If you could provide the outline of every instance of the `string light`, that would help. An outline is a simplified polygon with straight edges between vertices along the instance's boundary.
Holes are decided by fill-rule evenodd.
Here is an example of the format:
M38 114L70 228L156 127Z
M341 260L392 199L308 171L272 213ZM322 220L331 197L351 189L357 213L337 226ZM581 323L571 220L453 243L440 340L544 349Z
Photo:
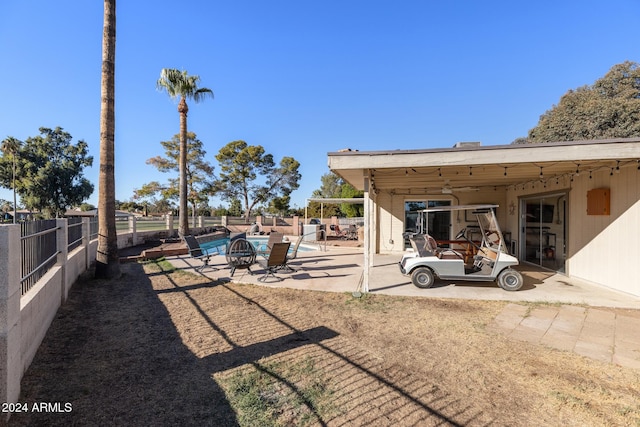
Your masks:
M616 168L615 167L615 172L619 174L620 172L620 161L617 161Z
M614 168L611 168L610 176L613 176L614 172Z
M507 174L507 167L504 167L504 175L506 178Z
M575 176L579 176L580 170L579 172L579 168L580 164L577 164L576 173L575 171Z
M438 168L438 173L439 177L442 177L441 168Z
M539 174L540 179L543 179L543 169L544 168L540 167L540 176Z
M472 168L470 165L469 170L469 176L472 176Z
M589 171L589 179L592 179L592 171Z

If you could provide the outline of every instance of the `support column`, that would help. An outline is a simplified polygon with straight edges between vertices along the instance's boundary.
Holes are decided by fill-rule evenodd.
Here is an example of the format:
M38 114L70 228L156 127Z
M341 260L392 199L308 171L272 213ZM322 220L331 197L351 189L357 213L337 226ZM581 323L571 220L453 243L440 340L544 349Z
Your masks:
M363 275L362 292L365 293L369 292L370 262L370 235L369 231L371 226L370 221L370 213L369 215L370 208L369 201L370 187L369 177L367 173L364 179L364 229L364 240L363 244L364 250Z

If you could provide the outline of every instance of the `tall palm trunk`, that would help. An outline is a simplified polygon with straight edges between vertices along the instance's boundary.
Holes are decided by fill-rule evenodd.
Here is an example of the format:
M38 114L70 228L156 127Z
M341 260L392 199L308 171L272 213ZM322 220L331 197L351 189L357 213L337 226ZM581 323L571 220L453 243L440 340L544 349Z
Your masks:
M185 98L182 97L177 108L180 114L180 145L179 168L179 196L180 200L179 215L179 226L178 230L180 235L184 236L189 234L188 212L187 201L187 178L186 174L187 160L187 119L188 107Z
M116 0L104 0L104 19L102 53L101 104L100 129L100 160L99 183L98 218L99 225L95 277L110 279L119 277L121 273L119 263L115 217L115 189L114 166L115 102L115 54L116 32Z

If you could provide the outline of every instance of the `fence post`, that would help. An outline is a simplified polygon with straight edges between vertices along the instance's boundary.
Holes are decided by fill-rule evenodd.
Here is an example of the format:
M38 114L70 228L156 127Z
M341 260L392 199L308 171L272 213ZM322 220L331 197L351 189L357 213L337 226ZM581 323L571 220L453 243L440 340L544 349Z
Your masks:
M21 359L20 330L20 307L21 289L20 285L21 263L20 225L2 225L0 229L0 403L16 403L19 397L20 387L20 381L23 370ZM9 414L7 413L4 420L8 419Z
M302 235L301 230L299 219L299 216L295 215L297 216L293 216L292 225L293 223L293 235L298 236Z
M67 300L67 282L68 282L66 265L68 260L68 219L59 218L55 220L57 228L56 233L56 238L58 254L56 264L60 266L62 271L61 278L62 276L61 285L61 306Z
M85 271L89 269L91 264L89 250L90 252L90 243L91 239L90 234L91 234L90 227L90 218L82 217L82 246L84 250L85 254Z
M136 218L132 215L128 217L128 226L129 232L131 235L131 240L132 246L136 246L137 236L137 229Z
M226 216L222 216L221 219L221 225L226 228L227 228L228 222L228 217Z
M166 225L168 232L168 236L173 236L174 225L174 220L173 215L169 214L167 214L166 217Z

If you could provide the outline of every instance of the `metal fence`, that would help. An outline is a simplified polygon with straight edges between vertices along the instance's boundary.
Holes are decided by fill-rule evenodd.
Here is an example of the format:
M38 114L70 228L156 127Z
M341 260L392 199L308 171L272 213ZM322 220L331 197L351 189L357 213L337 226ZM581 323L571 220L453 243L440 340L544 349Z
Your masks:
M50 219L44 220L25 222L21 223L21 252L22 256L21 275L21 291L23 295L51 268L56 264L56 258L58 254L56 232L58 228L56 219Z
M67 219L67 233L68 251L70 252L74 249L81 245L82 241L82 217L72 217Z
M98 218L97 216L95 217L90 217L89 222L90 236L90 240L92 240L98 237Z

